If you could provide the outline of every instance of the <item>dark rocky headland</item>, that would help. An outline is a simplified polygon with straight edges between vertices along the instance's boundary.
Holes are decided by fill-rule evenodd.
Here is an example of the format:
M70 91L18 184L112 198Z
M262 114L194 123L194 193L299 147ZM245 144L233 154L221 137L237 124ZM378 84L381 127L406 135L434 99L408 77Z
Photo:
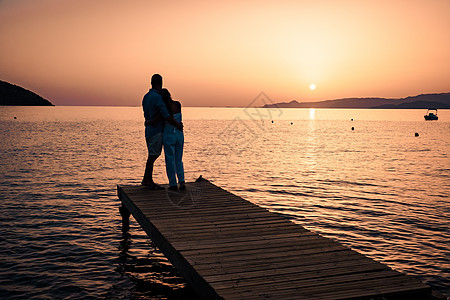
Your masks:
M19 86L14 85L4 81L0 81L0 105L15 106L55 106L51 102L45 99L33 92L25 89Z

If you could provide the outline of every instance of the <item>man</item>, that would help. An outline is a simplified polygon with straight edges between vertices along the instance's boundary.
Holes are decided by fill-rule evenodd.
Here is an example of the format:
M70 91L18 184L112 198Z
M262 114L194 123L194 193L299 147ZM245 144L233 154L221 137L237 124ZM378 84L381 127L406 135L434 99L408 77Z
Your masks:
M162 88L162 76L158 74L154 74L151 79L151 85L152 87L144 97L142 103L145 120L145 134L148 151L148 156L144 176L141 184L153 190L163 190L164 188L154 183L152 176L154 163L156 159L160 156L162 149L162 141L164 126L164 120L166 120L179 129L183 130L183 124L175 121L168 111L159 93Z

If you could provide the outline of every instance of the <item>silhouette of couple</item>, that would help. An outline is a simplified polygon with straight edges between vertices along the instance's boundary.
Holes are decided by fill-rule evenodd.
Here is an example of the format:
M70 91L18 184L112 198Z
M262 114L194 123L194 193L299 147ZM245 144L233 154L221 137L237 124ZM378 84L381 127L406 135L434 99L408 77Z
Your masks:
M160 155L164 144L166 171L169 181L169 190L178 190L177 181L177 177L180 191L186 189L183 164L182 160L184 140L182 119L180 102L172 100L171 96L168 90L162 88L162 76L158 74L154 74L151 79L151 85L152 87L144 97L142 103L145 120L145 135L148 152L148 156L144 176L141 185L145 186L152 190L164 190L164 188L153 181L152 173L155 161Z

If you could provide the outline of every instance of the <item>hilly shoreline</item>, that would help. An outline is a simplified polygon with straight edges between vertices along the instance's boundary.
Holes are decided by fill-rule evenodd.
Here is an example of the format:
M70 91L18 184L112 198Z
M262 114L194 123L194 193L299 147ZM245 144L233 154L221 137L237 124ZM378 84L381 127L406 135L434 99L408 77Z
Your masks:
M33 92L16 85L0 80L0 106L54 106L54 104Z
M371 98L346 98L313 102L299 102L295 100L288 102L283 102L263 105L263 108L323 108L372 109L426 109L430 108L443 109L450 109L450 92L446 93L441 93L423 94L396 99L384 98L379 98L375 97Z

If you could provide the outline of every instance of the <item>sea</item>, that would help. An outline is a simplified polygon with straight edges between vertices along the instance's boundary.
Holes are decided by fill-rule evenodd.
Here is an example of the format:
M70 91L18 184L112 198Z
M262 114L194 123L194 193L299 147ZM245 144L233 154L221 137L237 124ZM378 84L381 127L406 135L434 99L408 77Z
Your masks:
M426 110L340 109L221 108L184 107L183 114L185 141L183 157L187 181L193 181L201 175L217 185L271 211L279 213L310 230L337 241L400 272L416 277L446 296L450 297L450 158L450 110L439 110L439 121L424 121ZM159 251L132 217L129 232L122 234L116 186L120 184L139 184L143 175L147 153L144 135L143 113L141 107L92 107L70 106L42 107L16 107L0 106L0 299L197 299L195 293ZM156 183L167 184L162 155L156 162L154 175Z

